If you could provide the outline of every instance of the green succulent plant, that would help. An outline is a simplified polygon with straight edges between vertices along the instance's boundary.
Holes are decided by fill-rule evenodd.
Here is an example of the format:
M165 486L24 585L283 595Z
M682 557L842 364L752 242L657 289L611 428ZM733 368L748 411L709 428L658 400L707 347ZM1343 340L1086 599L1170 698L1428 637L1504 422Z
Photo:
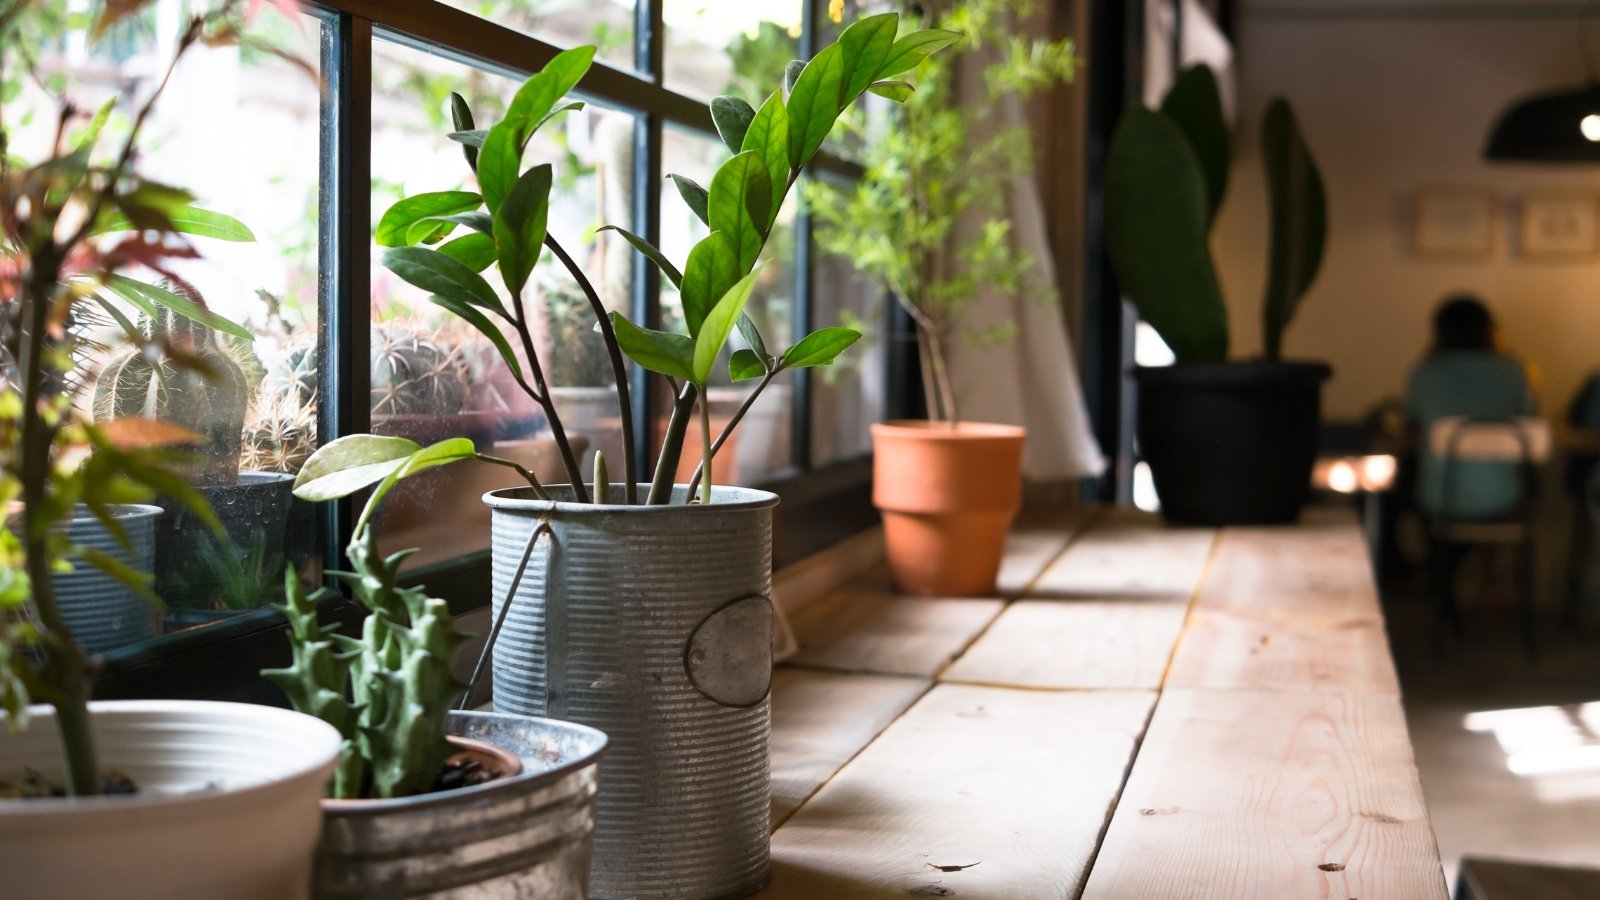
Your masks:
M125 347L110 357L96 382L92 408L96 422L127 418L153 419L177 425L201 436L193 460L185 468L193 483L204 486L231 485L237 481L245 420L250 406L251 384L234 346L225 342L215 329L196 319L164 307L141 319L140 330L146 341ZM192 285L170 281L159 285L205 310L205 300ZM152 342L170 347L172 354L151 358L145 347Z
M1183 71L1157 111L1136 105L1124 114L1113 134L1106 167L1106 234L1108 255L1122 290L1182 362L1220 361L1227 357L1229 340L1227 309L1209 246L1209 235L1228 182L1230 139L1215 78L1210 68L1201 64ZM1283 335L1320 266L1326 241L1327 207L1322 179L1286 99L1270 100L1261 123L1261 148L1267 176L1270 215L1268 276L1263 311L1264 354L1271 362L1281 359Z

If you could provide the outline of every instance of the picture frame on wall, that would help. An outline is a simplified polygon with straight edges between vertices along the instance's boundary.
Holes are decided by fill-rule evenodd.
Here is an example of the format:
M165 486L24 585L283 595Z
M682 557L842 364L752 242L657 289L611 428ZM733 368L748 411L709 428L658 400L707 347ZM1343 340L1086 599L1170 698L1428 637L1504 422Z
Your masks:
M1493 252L1496 195L1487 188L1464 187L1430 187L1417 190L1414 198L1412 246L1417 256L1462 259L1487 259Z
M1588 259L1600 254L1600 194L1578 190L1551 190L1526 190L1520 199L1520 215L1518 221L1518 242L1520 254L1526 258L1540 260L1563 260Z

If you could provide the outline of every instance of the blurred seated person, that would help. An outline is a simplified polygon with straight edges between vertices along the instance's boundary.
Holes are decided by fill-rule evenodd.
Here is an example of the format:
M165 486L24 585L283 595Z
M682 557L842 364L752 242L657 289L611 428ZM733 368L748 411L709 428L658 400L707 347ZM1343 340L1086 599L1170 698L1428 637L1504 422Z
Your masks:
M1420 459L1417 500L1422 512L1432 519L1447 511L1451 520L1492 520L1510 513L1522 495L1519 475L1514 464L1495 462L1457 462L1454 467L1452 495L1446 503L1443 465L1430 444L1430 428L1439 419L1455 416L1478 417L1510 417L1534 415L1534 406L1528 378L1522 364L1499 350L1494 320L1486 306L1476 297L1463 294L1445 299L1433 317L1433 346L1410 375L1407 396L1407 415L1419 427Z

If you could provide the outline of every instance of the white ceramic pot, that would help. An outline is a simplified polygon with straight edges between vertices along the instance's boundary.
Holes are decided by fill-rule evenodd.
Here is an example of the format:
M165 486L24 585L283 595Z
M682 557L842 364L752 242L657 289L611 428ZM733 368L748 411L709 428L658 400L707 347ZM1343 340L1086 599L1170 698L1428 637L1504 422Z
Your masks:
M0 801L0 891L8 900L146 898L169 900L278 900L308 896L313 851L321 823L320 799L341 743L336 730L320 720L291 711L248 704L195 701L115 701L90 704L101 767L127 774L141 787L141 794L90 798ZM14 734L0 715L0 777L10 780L31 767L58 782L64 772L52 710L35 706L25 731Z

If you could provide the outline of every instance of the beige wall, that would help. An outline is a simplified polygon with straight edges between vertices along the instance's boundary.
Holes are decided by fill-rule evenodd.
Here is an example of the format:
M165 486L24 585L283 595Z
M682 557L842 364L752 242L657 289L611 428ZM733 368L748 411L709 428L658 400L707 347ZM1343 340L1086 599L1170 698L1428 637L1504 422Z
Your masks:
M1496 312L1511 348L1542 372L1541 410L1560 414L1585 373L1600 366L1600 261L1546 262L1522 258L1514 245L1515 200L1526 189L1560 187L1600 192L1600 165L1487 164L1480 153L1492 121L1507 103L1532 91L1576 85L1585 79L1576 37L1578 2L1570 17L1558 14L1566 4L1447 0L1259 0L1242 4L1237 30L1241 113L1232 183L1214 240L1233 323L1234 357L1260 354L1260 297L1265 273L1265 197L1256 145L1261 107L1272 94L1288 95L1326 179L1330 209L1330 238L1323 269L1286 336L1286 356L1327 359L1336 370L1325 397L1330 418L1354 418L1384 397L1403 393L1405 375L1425 347L1430 311L1443 293L1464 288L1479 292ZM1410 203L1416 191L1429 185L1488 188L1497 195L1494 252L1479 261L1437 261L1412 254ZM1599 19L1590 25L1594 52L1600 58Z

